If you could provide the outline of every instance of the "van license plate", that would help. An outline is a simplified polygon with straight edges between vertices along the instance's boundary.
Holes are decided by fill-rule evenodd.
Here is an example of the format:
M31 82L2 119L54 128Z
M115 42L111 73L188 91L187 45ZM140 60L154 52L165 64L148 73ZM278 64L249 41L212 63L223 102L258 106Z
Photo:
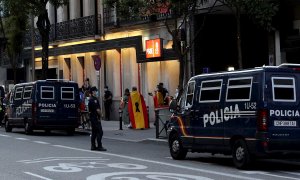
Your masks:
M283 126L292 127L296 127L297 125L296 121L283 121L275 120L274 122L274 126Z

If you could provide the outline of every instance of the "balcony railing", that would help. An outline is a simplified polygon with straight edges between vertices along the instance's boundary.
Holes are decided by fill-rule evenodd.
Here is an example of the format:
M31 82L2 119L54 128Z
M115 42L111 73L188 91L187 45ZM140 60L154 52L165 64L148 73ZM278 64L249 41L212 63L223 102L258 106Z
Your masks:
M92 36L96 35L101 34L100 23L100 15L96 16L94 15L90 15L92 16L88 16L58 23L54 24L51 25L50 29L49 38L49 42L51 42L63 40L67 40ZM32 43L30 30L26 32L25 41L25 47L31 46L31 41ZM38 31L38 29L35 29L35 35L34 39L35 41L35 45L40 45L41 43L41 37Z
M136 24L143 23L160 20L164 20L166 17L171 18L172 16L172 12L168 12L170 13L162 13L152 16L129 16L125 18L124 17L120 18L118 18L119 20L118 25L127 24ZM117 22L115 22L115 17L114 13L115 13L113 8L104 8L103 16L104 26L104 27L108 27L112 26L117 25Z

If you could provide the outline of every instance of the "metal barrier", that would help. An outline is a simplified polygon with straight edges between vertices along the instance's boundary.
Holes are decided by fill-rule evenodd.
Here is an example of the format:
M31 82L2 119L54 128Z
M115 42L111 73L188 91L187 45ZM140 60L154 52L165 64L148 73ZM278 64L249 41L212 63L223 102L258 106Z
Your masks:
M155 124L154 124L156 128L156 138L167 138L167 125L171 116L171 113L169 112L169 108L168 106L166 107L157 108L153 111L155 111ZM164 134L166 135L163 135Z

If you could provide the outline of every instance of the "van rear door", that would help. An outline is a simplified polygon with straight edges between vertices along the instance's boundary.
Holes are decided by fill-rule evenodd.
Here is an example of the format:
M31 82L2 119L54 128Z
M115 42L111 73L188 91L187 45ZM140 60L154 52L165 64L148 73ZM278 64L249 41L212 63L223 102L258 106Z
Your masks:
M267 105L269 113L268 126L266 130L268 133L269 143L268 147L270 151L278 151L286 150L291 151L300 150L300 93L300 72L291 70L286 70L282 72L270 72L266 73L266 78L267 88L266 93L267 99Z
M39 126L51 126L56 124L55 119L57 118L58 114L57 107L57 103L56 99L57 99L56 94L57 88L52 83L38 82L36 88L36 102L37 112L36 125Z
M57 117L61 124L65 126L73 126L74 128L78 126L79 115L78 108L79 102L78 85L75 83L61 83L60 86L57 86L58 97L57 102L58 108L57 108L59 116Z

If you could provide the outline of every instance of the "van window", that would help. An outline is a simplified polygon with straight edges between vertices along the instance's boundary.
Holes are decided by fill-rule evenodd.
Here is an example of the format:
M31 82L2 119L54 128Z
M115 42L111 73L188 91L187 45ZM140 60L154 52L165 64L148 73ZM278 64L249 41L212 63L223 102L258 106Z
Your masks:
M18 100L22 99L23 87L17 87L15 91L14 100Z
M222 80L220 79L218 80L204 81L203 80L201 84L200 93L199 102L203 103L208 102L218 102L220 101L222 85Z
M32 86L28 86L24 88L24 89L23 99L30 99L31 98L32 90L33 87Z
M61 87L61 99L64 100L74 100L74 87Z
M242 78L229 78L228 81L227 92L226 101L230 102L235 101L248 101L251 99L251 95L252 81L253 77L246 77Z
M194 82L189 82L188 86L187 87L186 96L186 100L185 107L189 107L188 108L192 106L193 104L194 91L195 87L195 82L193 81Z
M39 98L44 99L54 99L54 87L52 86L41 86L41 97Z
M295 102L296 100L295 79L291 77L272 77L272 87L273 101L280 101L291 102Z

